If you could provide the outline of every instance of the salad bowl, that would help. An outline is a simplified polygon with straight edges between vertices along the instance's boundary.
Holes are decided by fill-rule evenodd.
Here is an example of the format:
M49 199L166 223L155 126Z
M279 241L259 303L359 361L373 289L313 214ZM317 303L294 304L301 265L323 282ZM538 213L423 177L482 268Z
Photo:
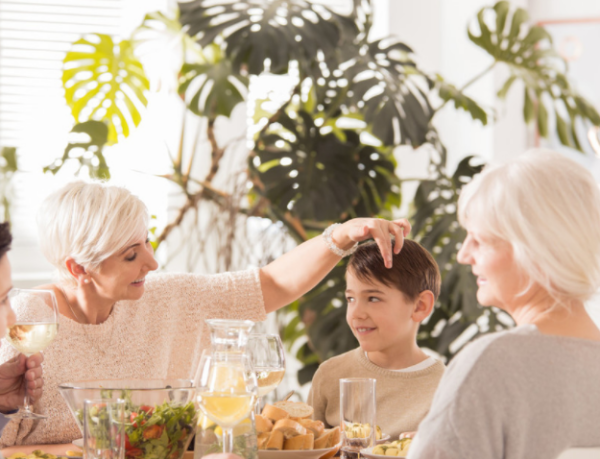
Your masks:
M105 399L109 400L117 398L125 400L126 411L125 416L125 455L127 459L181 459L196 431L198 419L198 408L196 398L196 389L191 380L135 380L93 380L68 382L58 385L60 391L83 434L83 408L85 400Z

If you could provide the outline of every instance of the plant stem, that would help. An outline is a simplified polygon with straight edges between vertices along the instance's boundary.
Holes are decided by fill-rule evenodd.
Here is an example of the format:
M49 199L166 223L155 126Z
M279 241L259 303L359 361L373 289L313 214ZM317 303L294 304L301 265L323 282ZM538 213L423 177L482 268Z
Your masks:
M481 72L473 77L458 90L461 93L493 69L498 62L494 60L492 64L486 68ZM443 108L450 99L448 99L441 104L438 108L434 109L433 113L436 113Z

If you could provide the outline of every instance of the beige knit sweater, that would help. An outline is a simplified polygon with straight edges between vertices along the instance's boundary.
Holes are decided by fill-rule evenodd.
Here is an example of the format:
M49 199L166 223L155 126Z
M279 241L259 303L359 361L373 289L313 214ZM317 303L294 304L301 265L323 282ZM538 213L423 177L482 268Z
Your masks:
M397 439L399 434L403 432L416 431L420 422L428 412L436 389L445 369L444 363L438 361L425 369L408 372L396 372L379 367L368 360L361 347L330 359L321 364L314 377L308 401L314 407L314 419L322 421L329 426L340 425L340 400L339 379L353 377L376 378L376 421L384 433L391 435L392 439Z
M82 325L61 315L59 321L59 332L56 338L44 352L44 394L34 407L35 412L47 415L49 419L38 421L11 421L4 430L0 439L0 447L23 444L68 443L82 435L57 388L60 383L76 380L130 378L152 379L161 378L193 378L202 350L210 345L209 331L203 320L210 318L245 319L261 321L267 318L257 269L211 276L188 274L160 274L147 277L145 293L140 300L118 302L107 320L99 325ZM17 352L4 341L0 349L0 363L12 358Z

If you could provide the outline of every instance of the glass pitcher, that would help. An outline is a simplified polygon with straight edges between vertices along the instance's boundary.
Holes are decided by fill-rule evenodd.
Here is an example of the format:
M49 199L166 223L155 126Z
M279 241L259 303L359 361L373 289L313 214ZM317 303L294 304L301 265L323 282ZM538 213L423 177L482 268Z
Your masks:
M244 356L249 333L254 325L252 321L215 319L206 321L210 329L211 343L210 358L229 366L236 366ZM195 440L194 459L199 459L207 454L222 452L224 435L222 429L203 414L201 414ZM237 454L247 459L257 459L257 444L254 413L250 413L248 418L239 423L233 430L233 437L231 441L233 453Z

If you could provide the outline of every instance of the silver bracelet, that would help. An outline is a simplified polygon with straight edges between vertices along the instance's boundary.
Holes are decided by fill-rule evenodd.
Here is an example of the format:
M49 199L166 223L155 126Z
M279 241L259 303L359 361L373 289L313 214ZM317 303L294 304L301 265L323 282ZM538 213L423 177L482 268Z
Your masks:
M344 251L335 244L332 238L332 234L336 227L341 226L341 223L336 223L329 226L323 233L323 237L330 251L331 251L336 255L342 258L353 254L356 250L358 246L358 242L356 242L354 246L348 250Z

